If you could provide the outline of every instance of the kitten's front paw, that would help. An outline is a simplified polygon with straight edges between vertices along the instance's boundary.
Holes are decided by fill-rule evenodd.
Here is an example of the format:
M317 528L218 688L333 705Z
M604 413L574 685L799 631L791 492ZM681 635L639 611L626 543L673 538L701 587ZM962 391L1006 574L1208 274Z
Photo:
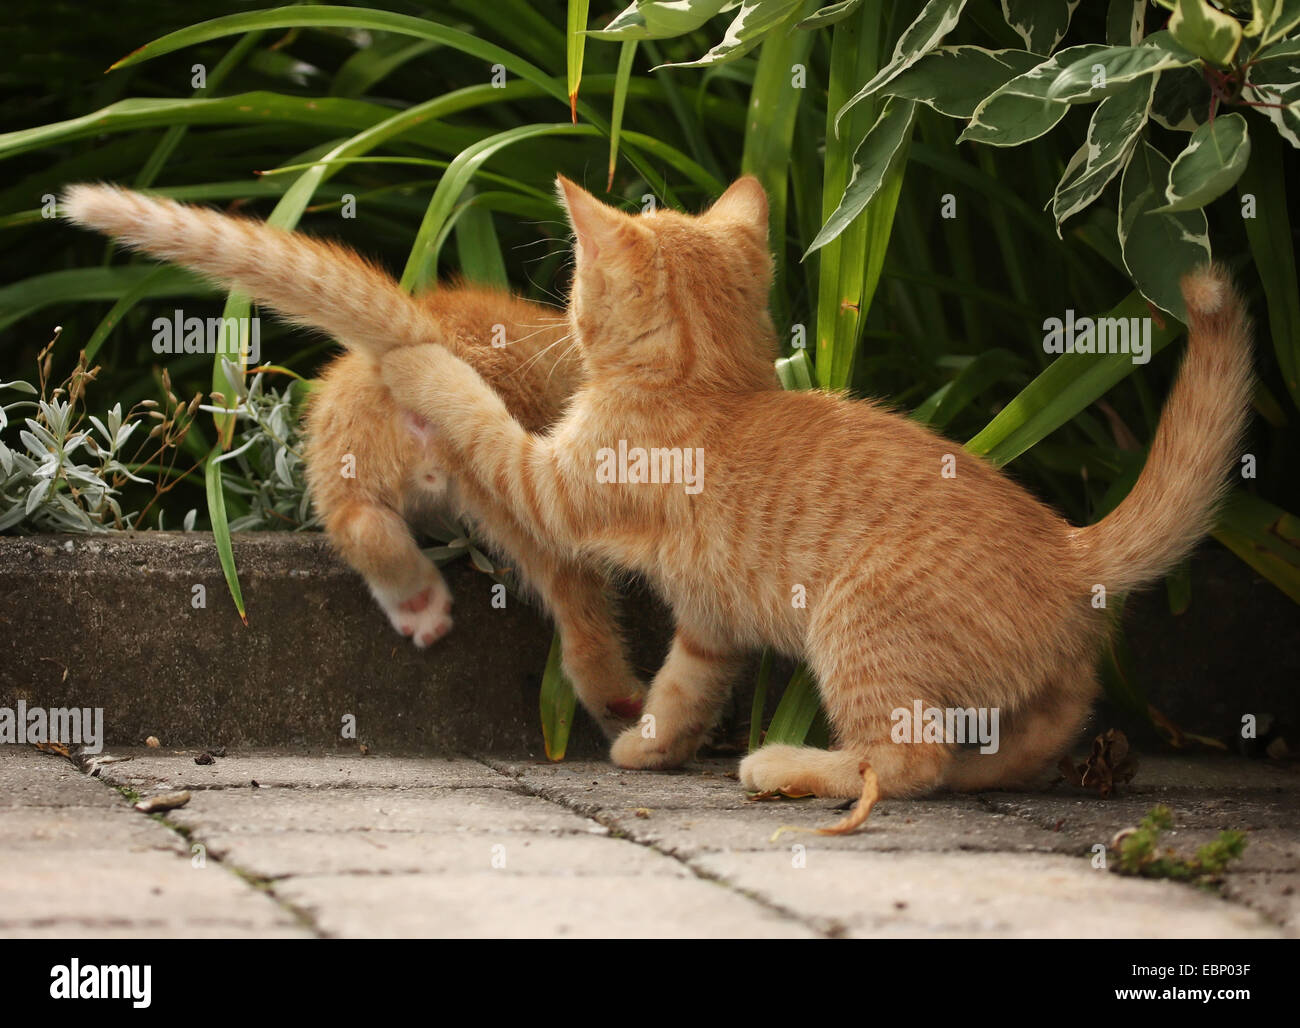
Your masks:
M403 598L384 596L378 597L394 628L401 634L411 639L418 648L426 648L447 634L454 625L450 613L452 597L444 583L439 580L430 583L418 591Z
M643 724L638 723L628 728L616 739L611 748L610 759L616 766L627 769L650 770L661 770L679 767L693 757L698 741L643 737Z

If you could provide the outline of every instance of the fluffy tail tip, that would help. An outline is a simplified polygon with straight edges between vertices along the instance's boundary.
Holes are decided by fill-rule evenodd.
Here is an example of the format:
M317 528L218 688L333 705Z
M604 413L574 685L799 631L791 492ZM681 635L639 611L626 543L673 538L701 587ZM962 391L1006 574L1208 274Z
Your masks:
M1202 317L1216 314L1227 304L1232 294L1232 283L1226 271L1221 265L1208 263L1185 275L1180 284L1182 293L1189 315Z
M113 199L120 191L113 186L82 183L68 186L63 191L59 199L62 216L72 222L85 225L95 225L97 211L101 210L104 202Z

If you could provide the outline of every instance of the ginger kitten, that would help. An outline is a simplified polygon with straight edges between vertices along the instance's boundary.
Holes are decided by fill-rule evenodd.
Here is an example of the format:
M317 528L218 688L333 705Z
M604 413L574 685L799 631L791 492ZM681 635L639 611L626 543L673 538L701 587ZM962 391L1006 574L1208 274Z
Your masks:
M412 299L385 273L339 246L251 221L106 186L73 186L63 199L67 218L114 236L127 245L188 266L224 285L242 289L296 322L326 331L351 349L333 360L310 395L306 417L307 473L310 494L332 544L365 581L395 628L423 648L451 630L451 595L437 567L420 551L411 529L442 510L469 519L545 604L560 631L563 665L581 703L611 738L639 713L644 687L629 666L612 612L606 574L537 546L512 516L478 488L460 488L437 453L429 423L398 409L381 377L378 358L388 346L436 340L474 366L525 429L540 432L557 419L582 374L568 347L566 315L500 291L469 287L439 289Z
M745 787L862 799L836 832L861 824L877 798L914 795L942 786L970 791L1022 783L1056 759L1077 733L1099 690L1094 666L1107 624L1090 602L1094 584L1118 594L1159 579L1208 531L1246 421L1251 385L1250 331L1241 301L1223 272L1210 266L1184 278L1190 341L1143 470L1128 498L1099 524L1075 528L1000 471L925 427L871 403L817 391L782 392L774 379L775 334L766 308L771 275L766 197L756 180L742 177L702 216L660 210L635 216L610 208L561 176L559 184L576 237L577 262L569 314L586 373L563 417L544 434L527 431L473 368L439 345L387 349L383 378L398 401L428 420L456 479L509 512L538 545L564 559L604 562L643 573L672 606L678 629L670 655L650 687L643 722L614 741L612 761L627 768L672 768L690 759L719 710L739 655L764 644L809 662L833 727L836 749L765 746L741 762ZM947 741L905 745L892 739L893 711L926 708L997 708L1006 727L996 753L965 752ZM609 454L666 452L702 457L702 488L692 491L662 475L609 474ZM940 474L954 460L955 478Z

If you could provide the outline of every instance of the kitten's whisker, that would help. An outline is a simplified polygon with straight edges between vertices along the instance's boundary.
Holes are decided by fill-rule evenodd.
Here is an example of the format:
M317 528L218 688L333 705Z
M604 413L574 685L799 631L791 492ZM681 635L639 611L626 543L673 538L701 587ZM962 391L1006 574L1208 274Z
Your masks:
M557 367L565 361L573 351L579 347L579 341L575 338L554 363L551 369L548 373L546 381L548 384Z
M569 340L571 336L570 332L565 334L543 348L523 362L511 373L510 378L524 373L534 364L556 346Z

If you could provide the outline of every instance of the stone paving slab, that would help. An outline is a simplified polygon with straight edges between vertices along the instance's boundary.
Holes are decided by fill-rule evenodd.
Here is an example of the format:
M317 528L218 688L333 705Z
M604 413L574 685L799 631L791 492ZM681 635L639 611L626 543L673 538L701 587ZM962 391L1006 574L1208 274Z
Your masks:
M55 755L8 745L0 745L0 807L0 820L6 818L13 809L21 807L90 807L107 808L117 806L121 799L111 791L96 787L95 783L65 759Z
M555 765L497 762L493 765L542 795L588 814L632 838L684 860L703 873L717 874L719 855L780 851L788 865L793 844L802 843L809 861L814 853L895 853L919 869L926 854L1051 854L1070 857L1090 875L1094 844L1108 844L1118 830L1135 825L1157 803L1173 809L1174 825L1161 842L1189 855L1226 828L1248 831L1247 851L1223 884L1223 896L1262 914L1272 924L1251 929L1300 936L1300 774L1295 766L1227 758L1144 757L1136 782L1106 800L1061 783L1032 792L992 792L970 795L947 794L879 804L865 830L843 838L787 833L774 843L770 836L784 825L815 829L839 818L838 805L822 799L749 803L741 791L731 762L702 762L695 776L686 771L661 774L608 771L602 779L600 762ZM1175 915L1154 918L1128 901L1148 887L1171 885L1104 875L1115 887L1116 903L1098 907L1120 927L1118 935L1181 934L1176 925L1186 923L1186 935L1205 930L1226 904L1215 896L1206 922L1190 897ZM1051 908L1040 905L1031 934L1075 935L1065 904L1048 917ZM764 893L748 876L734 881L776 903L790 902L785 887ZM1246 930L1235 920L1222 926L1225 938ZM792 906L817 917L805 903ZM1025 934L997 929L996 935Z
M781 826L821 827L841 817L842 804L824 800L751 802L735 779L735 760L705 760L684 771L658 774L621 771L599 761L562 763L239 751L206 766L194 764L195 751L148 749L114 752L130 761L102 764L96 781L68 763L28 749L0 747L0 935L127 935L531 937L1203 937L1300 936L1300 775L1256 762L1150 758L1133 787L1108 800L1062 786L1037 792L949 795L880 804L864 831L843 838L772 833ZM1176 812L1170 842L1187 851L1228 826L1250 831L1248 854L1217 893L1168 882L1124 878L1092 867L1091 848L1137 820L1158 801ZM190 789L190 803L157 819L134 812L124 794L149 794ZM202 847L206 868L192 868L194 846Z
M1091 869L1087 861L1057 856L1029 856L1011 853L876 853L823 849L812 843L788 842L777 852L712 853L698 858L699 866L735 886L813 918L817 928L858 937L976 937L1025 938L1198 937L1236 938L1274 936L1277 930L1256 913L1172 883L1134 880ZM798 854L791 851L799 844L809 847Z
M449 833L444 830L322 833L290 830L248 833L214 829L202 832L210 853L259 877L270 880L306 876L456 874L491 871L502 878L525 875L630 877L652 875L692 877L685 865L667 858L650 848L603 836L584 837L572 832L549 834L503 831L485 826L482 830Z
M300 877L279 887L278 893L314 915L321 930L332 936L561 938L614 937L649 938L768 938L815 937L817 933L794 918L770 910L727 886L696 878L607 876L574 878L550 875L507 875L491 871L474 874Z
M187 842L169 827L131 809L120 793L78 771L68 762L25 748L0 745L0 937L129 937L310 936L310 932L290 913L219 864L209 861L197 868Z
M192 831L219 829L229 832L253 832L294 830L330 836L357 831L378 834L407 831L462 832L478 828L504 832L594 832L607 835L608 829L545 800L511 791L507 781L497 788L392 790L368 789L238 789L195 792L189 805L168 815L170 819Z
M499 786L500 774L481 762L457 758L385 756L374 759L360 756L354 748L347 752L305 755L291 752L235 751L209 765L194 765L194 760L202 751L195 749L139 748L113 747L112 756L129 759L108 766L113 783L137 789L148 788L218 789L244 787L256 780L260 787L405 789Z

